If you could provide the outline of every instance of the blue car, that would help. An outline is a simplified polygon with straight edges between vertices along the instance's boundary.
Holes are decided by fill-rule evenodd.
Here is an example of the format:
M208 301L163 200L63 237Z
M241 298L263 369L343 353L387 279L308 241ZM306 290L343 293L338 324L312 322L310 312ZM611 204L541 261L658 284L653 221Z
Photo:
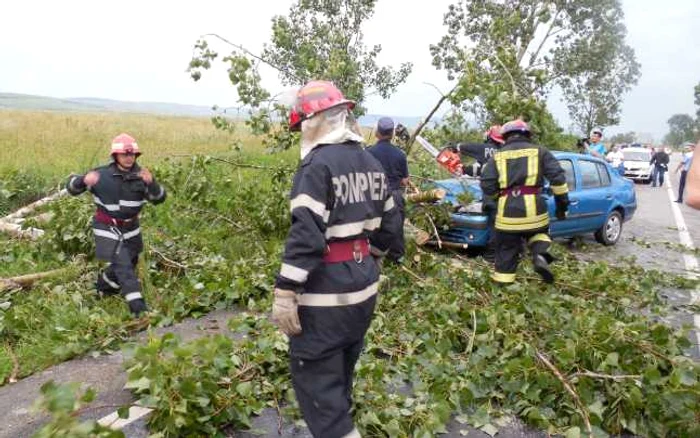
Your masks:
M558 220L555 215L555 199L546 186L543 192L549 208L551 237L568 238L584 234L593 233L597 241L605 245L614 245L619 240L624 222L632 219L637 207L634 183L622 177L605 161L591 156L574 153L552 151L566 173L570 204L566 220ZM450 202L455 208L455 212L451 213L452 225L449 229L440 232L441 240L476 247L486 246L491 232L487 217L481 210L482 193L478 180L464 178L435 181L435 185L448 193L442 202ZM465 208L458 200L459 195L466 191L470 192L473 202Z

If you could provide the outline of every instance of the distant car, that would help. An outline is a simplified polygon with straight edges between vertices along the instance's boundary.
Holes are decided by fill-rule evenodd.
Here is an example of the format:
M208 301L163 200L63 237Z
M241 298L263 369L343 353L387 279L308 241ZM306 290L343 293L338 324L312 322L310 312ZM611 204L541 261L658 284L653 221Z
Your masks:
M625 173L625 177L635 181L639 181L647 184L651 182L651 177L652 165L650 164L651 156L651 152L649 149L642 147L630 147L623 150Z
M588 155L565 152L553 152L565 171L569 190L570 207L566 219L562 221L556 218L554 197L548 187L543 192L548 204L550 220L551 237L572 237L589 233L593 233L597 241L605 245L615 245L621 236L623 223L631 219L636 211L637 205L634 183L622 177L605 161ZM456 210L451 214L452 226L448 229L440 232L440 238L447 242L465 244L470 247L486 247L491 231L487 217L481 210L482 191L478 180L465 178L435 181L436 186L445 190L447 194L443 201L452 204ZM466 191L470 192L473 202L467 206L461 206L458 197Z

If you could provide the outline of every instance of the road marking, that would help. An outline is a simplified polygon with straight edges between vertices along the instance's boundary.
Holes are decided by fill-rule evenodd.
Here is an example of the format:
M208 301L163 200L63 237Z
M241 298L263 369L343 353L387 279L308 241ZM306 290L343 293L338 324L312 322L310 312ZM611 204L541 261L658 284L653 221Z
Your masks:
M152 409L136 406L129 407L129 415L127 419L120 419L116 411L98 420L99 424L104 427L108 427L115 430L119 430L147 415L152 412Z
M680 243L690 250L694 250L695 246L688 230L680 208L679 203L675 203L674 196L673 187L671 183L670 175L666 178L667 192L678 230ZM686 276L690 278L697 278L698 263L697 259L694 255L684 253L683 258L687 273ZM695 332L698 348L700 348L700 315L696 314L693 317L695 328ZM691 303L696 304L700 303L700 294L695 290L691 290Z

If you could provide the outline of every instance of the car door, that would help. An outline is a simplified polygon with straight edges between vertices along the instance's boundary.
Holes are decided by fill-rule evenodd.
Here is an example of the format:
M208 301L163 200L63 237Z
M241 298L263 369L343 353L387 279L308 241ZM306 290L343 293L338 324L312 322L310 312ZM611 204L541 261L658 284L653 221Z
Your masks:
M591 232L601 227L605 221L610 204L613 198L611 179L608 166L603 163L585 159L578 159L576 164L579 178L577 182L579 189L570 197L571 207L569 218L574 220L573 227L576 232Z
M546 196L550 219L550 234L554 237L565 236L569 235L574 228L574 222L565 220L563 221L557 219L555 212L556 207L554 197L551 192L547 192ZM577 188L576 173L574 163L570 158L561 158L559 162L566 175L566 180L570 198L575 195Z

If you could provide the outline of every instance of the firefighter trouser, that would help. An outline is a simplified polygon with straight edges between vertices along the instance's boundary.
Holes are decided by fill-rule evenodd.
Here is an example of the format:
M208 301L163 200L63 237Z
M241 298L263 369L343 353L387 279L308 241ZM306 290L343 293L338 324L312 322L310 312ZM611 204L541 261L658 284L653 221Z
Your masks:
M97 284L97 289L105 295L111 295L121 293L128 303L138 299L142 299L141 289L141 285L136 272L136 267L138 263L139 254L132 254L125 245L112 257L112 261L105 269L98 273Z
M399 261L404 256L405 250L405 241L403 224L405 219L405 202L402 190L393 190L392 195L397 209L398 209L401 220L401 227L397 236L390 246L388 251L387 258L394 261Z
M548 230L533 231L535 232L509 233L500 231L496 231L495 240L496 245L495 264L495 271L492 277L495 282L502 283L513 283L515 280L515 275L521 254L523 240L526 240L531 252L535 255L548 253L547 252L551 244L551 239L548 234Z
M293 356L289 360L293 387L304 419L315 438L327 438L360 437L359 433L355 429L351 414L352 402L352 391L354 368L363 347L364 342L360 341L341 350L337 350L330 356L314 360L301 359Z

